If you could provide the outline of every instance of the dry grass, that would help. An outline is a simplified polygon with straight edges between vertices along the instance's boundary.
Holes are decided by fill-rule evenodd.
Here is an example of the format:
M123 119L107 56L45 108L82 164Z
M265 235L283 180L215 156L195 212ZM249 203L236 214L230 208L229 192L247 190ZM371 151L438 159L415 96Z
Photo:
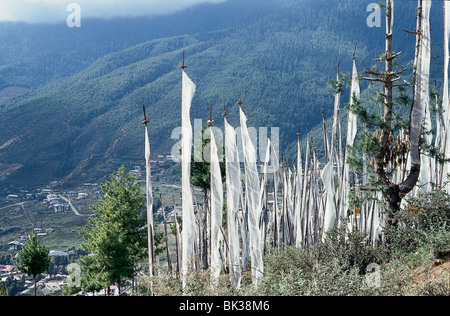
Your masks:
M411 279L408 285L408 287L411 291L413 295L440 296L450 296L450 255L442 259L437 259L432 263L420 268L413 269L411 272Z

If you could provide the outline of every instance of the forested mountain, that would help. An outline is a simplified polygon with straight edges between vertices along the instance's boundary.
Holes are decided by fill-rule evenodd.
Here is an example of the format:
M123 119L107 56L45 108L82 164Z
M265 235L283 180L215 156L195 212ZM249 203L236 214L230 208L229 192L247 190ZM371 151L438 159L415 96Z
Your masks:
M384 34L383 19L380 28L367 27L367 5L374 1L358 0L335 1L315 0L230 0L218 5L203 5L170 16L105 20L86 20L80 29L71 29L64 25L30 25L19 23L0 23L0 90L11 86L31 89L28 93L0 103L0 182L3 186L44 184L56 179L82 181L109 174L112 169L126 163L142 164L144 149L142 119L142 103L147 107L152 154L168 153L178 140L171 140L172 130L181 124L181 75L180 70L182 51L186 51L187 73L198 86L191 113L193 119L202 119L205 124L209 117L209 106L213 103L213 117L221 127L222 98L226 101L230 124L238 126L238 86L242 89L243 108L249 118L250 127L280 127L280 150L293 157L298 124L303 137L307 129L322 124L321 107L326 117L331 117L333 109L333 90L326 84L336 77L340 49L340 72L351 72L352 55L357 40L356 54L359 71L369 68L384 50ZM407 67L413 58L415 37L401 30L415 30L416 1L397 1L395 15L394 50L404 52L399 60ZM442 56L443 23L441 2L437 0L432 9L433 56ZM440 84L442 75L442 58L434 58L431 74ZM348 102L347 88L341 101Z

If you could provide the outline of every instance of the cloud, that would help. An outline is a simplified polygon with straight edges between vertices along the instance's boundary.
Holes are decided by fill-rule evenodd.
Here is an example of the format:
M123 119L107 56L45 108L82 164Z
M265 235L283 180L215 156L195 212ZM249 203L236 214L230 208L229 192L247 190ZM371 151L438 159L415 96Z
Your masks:
M227 0L71 0L0 0L0 21L21 21L31 23L54 23L66 21L70 13L67 10L69 4L74 3L78 4L81 11L81 18L105 18L153 15L161 15L173 13L190 7L194 5L206 3L221 3Z

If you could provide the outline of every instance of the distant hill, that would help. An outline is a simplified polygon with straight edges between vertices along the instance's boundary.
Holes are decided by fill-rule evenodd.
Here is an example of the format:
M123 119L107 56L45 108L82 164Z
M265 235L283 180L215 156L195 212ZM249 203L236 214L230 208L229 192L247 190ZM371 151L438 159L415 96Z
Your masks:
M321 123L321 107L327 119L332 115L333 91L326 84L336 76L339 49L341 53L340 71L350 73L353 50L358 40L357 57L359 70L367 69L384 50L384 28L368 28L366 22L368 1L293 1L269 1L233 0L217 6L201 6L183 13L154 19L123 19L85 22L80 30L69 30L64 26L43 26L36 31L39 39L26 47L16 62L12 56L22 47L19 40L0 48L0 89L18 85L32 90L28 93L0 103L0 170L14 170L9 175L0 175L0 182L5 187L44 184L56 179L76 182L94 179L106 175L122 164L143 164L143 150L142 104L146 104L149 118L152 154L169 153L178 140L171 139L172 131L180 125L181 81L180 66L182 51L186 50L187 73L198 86L192 109L192 119L202 119L205 124L209 117L209 105L213 104L213 115L218 127L222 126L222 97L226 103L231 124L238 126L238 86L242 89L243 108L248 116L250 127L280 127L280 149L289 157L294 157L297 125L304 136L308 126L312 129ZM400 30L415 30L415 2L405 1L396 5L394 49L405 51L399 60L406 65L413 57L414 37ZM442 56L442 7L436 4L433 8L434 55ZM0 24L0 40L13 37L20 39L21 34L11 35L20 30L32 37L34 31L26 25ZM435 58L431 71L440 84L442 75L442 58ZM62 39L71 32L76 35L71 39ZM342 100L348 102L347 88Z
M30 89L19 87L12 86L10 87L5 88L1 90L0 91L0 102L6 101L7 100L12 99L16 97L26 93L30 91Z

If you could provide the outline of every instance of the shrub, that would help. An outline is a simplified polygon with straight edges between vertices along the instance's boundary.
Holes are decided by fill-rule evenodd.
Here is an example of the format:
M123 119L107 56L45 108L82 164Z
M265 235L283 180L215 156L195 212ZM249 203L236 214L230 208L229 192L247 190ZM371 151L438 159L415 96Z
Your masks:
M264 295L287 295L301 296L305 295L324 296L340 296L373 295L379 292L377 288L371 288L366 281L366 271L369 264L374 263L381 263L383 259L382 252L366 245L362 233L345 233L345 227L331 230L327 235L324 242L310 249L300 249L293 247L274 251L271 255L265 256L265 271L262 290Z
M408 199L408 206L398 214L395 215L398 220L398 225L390 228L386 233L389 241L389 248L392 253L400 255L404 255L417 252L421 247L431 247L435 257L443 257L450 252L450 197L442 191L436 191Z
M327 262L337 258L339 259L341 264L350 268L358 268L360 274L366 274L367 266L374 263L379 264L385 261L386 254L382 248L375 248L366 244L365 235L358 231L346 233L346 227L342 226L340 228L336 228L326 233L326 239L318 246L319 258L321 262Z
M450 289L446 281L440 281L442 282L438 282L432 283L430 282L426 284L421 288L420 288L418 292L418 296L450 296Z

